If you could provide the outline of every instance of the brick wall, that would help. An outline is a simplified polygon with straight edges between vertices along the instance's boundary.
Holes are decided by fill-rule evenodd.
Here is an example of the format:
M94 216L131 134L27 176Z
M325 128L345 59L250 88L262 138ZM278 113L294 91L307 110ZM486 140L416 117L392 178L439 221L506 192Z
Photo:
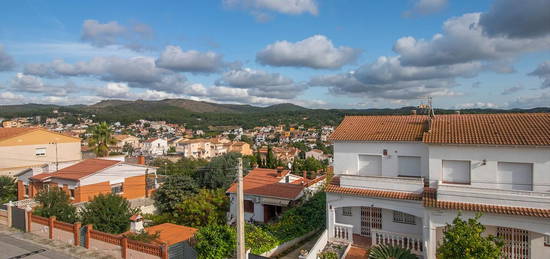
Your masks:
M140 175L142 176L137 176L126 178L123 184L123 188L124 188L122 196L128 199L144 198L146 196L145 191L146 184L145 181L145 175Z
M18 180L17 183L17 198L18 200L22 200L26 198L24 196L25 194L25 188L23 182L24 181Z
M107 194L111 193L111 188L109 184L109 182L102 182L96 184L81 186L75 191L75 197L74 202L85 202L89 201L99 194L104 193L102 194Z

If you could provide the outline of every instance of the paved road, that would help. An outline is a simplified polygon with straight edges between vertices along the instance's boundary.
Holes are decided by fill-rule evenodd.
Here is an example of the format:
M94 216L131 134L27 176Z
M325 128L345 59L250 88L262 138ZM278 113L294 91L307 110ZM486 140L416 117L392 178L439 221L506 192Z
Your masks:
M56 251L50 250L46 247L42 246L22 240L14 238L7 234L0 233L0 258L10 258L41 259L76 259L76 258L66 254L61 253Z

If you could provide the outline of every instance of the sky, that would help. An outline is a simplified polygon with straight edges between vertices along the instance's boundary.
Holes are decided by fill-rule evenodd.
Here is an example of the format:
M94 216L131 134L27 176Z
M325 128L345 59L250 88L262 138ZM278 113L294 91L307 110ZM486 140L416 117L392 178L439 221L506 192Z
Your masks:
M1 2L0 15L0 104L42 103L47 104L92 104L106 99L151 100L182 98L223 103L249 104L263 106L281 103L291 103L311 108L390 108L422 104L431 95L435 107L455 109L468 108L526 108L550 106L550 1L546 0L338 0L234 0L172 1L39 1L11 0Z

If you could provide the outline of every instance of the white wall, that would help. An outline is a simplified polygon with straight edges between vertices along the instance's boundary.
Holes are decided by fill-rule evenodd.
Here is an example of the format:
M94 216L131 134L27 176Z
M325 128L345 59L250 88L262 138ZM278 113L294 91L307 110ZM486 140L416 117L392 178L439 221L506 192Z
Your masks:
M264 218L264 212L263 205L260 203L254 203L254 213L250 213L246 212L244 213L245 221L249 221L252 220L260 222L263 222ZM232 217L232 218L236 219L236 194L232 193L229 194L230 200L230 213ZM244 200L248 200L254 202L256 196L246 195L245 194L244 199Z
M525 148L503 147L461 146L439 145L429 145L429 161L430 181L432 185L436 182L442 179L442 160L467 160L471 161L471 186L475 187L494 188L499 187L496 183L497 177L497 163L499 162L533 163L533 191L546 192L550 191L550 148ZM483 160L486 160L486 164L482 165Z
M106 169L98 173L91 175L80 180L80 184L81 186L93 184L107 181L111 184L120 183L124 182L124 179L130 177L144 175L147 169L149 174L153 174L156 170L155 168L121 163L114 166Z
M398 233L412 234L422 236L422 218L416 216L416 225L406 224L399 223L393 222L393 210L382 209L382 230L387 231ZM353 225L353 234L361 234L361 207L351 207L352 212L352 216L346 216L342 214L343 208L335 208L336 219L336 223L339 223Z
M360 154L367 155L383 155L383 151L385 148L388 152L388 156L382 157L382 163L381 167L382 171L382 176L386 176L395 177L399 175L398 156L417 156L421 157L421 168L422 176L427 176L428 168L428 146L419 142L350 142L336 141L334 144L334 168L335 174L358 174L358 157Z

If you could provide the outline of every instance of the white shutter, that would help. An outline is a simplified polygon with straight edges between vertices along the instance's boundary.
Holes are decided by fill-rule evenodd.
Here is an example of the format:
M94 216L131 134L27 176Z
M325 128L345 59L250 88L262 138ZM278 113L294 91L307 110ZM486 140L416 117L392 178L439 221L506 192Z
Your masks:
M532 164L528 163L516 163L502 162L498 162L498 168L497 181L499 188L505 189L520 190L525 190L532 191Z
M381 156L377 155L359 155L359 171L358 169L359 175L371 175L377 176L381 175Z
M407 176L420 177L421 175L421 158L417 156L399 156L398 159L399 175Z
M470 184L470 161L446 160L442 160L443 172L443 182L455 183L459 183Z

